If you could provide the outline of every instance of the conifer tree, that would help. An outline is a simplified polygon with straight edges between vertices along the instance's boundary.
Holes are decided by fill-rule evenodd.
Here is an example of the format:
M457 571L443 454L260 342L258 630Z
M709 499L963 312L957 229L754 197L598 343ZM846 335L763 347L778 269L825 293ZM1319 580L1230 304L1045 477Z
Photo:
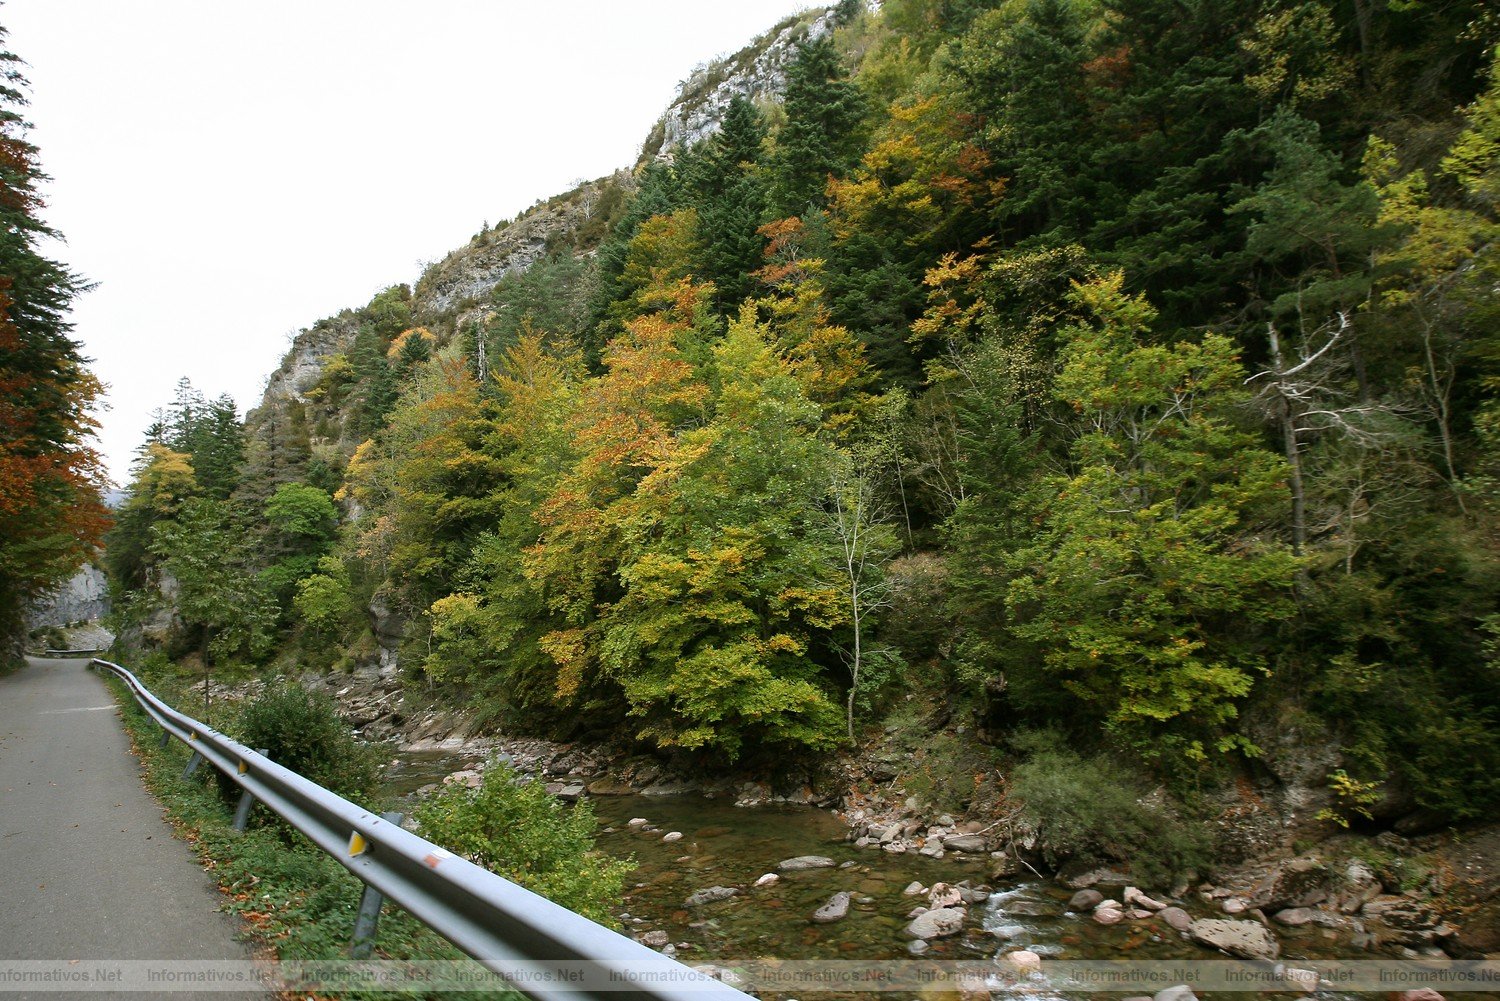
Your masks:
M788 69L784 101L786 121L776 138L776 151L771 163L771 201L773 212L782 217L802 216L825 205L825 191L829 178L842 176L857 164L863 149L866 102L857 84L848 78L832 40L826 36L798 43L796 57Z
M765 184L758 166L764 134L758 113L748 99L738 94L730 102L720 132L702 144L703 148L684 166L683 175L697 213L698 277L712 282L716 288L715 302L720 311L730 311L754 291L752 273L761 266L763 241L758 233L765 210Z

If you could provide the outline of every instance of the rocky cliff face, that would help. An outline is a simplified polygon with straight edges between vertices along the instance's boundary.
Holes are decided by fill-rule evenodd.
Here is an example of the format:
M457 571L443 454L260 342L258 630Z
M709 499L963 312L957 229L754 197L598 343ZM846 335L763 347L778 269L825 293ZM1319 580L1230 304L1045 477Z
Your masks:
M279 367L268 379L262 402L262 408L290 401L308 403L307 393L319 382L327 358L332 355L348 352L358 331L356 322L345 314L319 323L298 333Z
M732 56L698 67L684 84L645 145L643 157L669 158L676 150L692 146L718 132L729 103L737 95L754 100L778 97L785 88L787 69L795 55L796 43L803 40L816 40L834 29L834 11L809 12L783 22Z
M447 313L463 313L468 305L482 303L502 278L524 271L550 251L563 246L577 247L579 234L593 221L607 192L613 185L629 191L633 183L628 172L621 171L609 177L586 182L574 190L541 203L511 223L483 233L426 270L414 289L414 312L420 321L429 323Z
M512 222L483 232L424 271L413 291L413 312L418 322L449 333L482 314L491 291L507 276L519 273L550 252L566 247L587 255L605 231L604 207L629 194L634 182L630 171L622 170L540 203ZM701 66L689 77L643 146L642 158L667 157L716 133L733 96L773 100L785 87L786 71L799 40L821 37L834 29L834 14L818 9L786 20L735 54ZM319 383L327 358L350 350L358 324L346 313L300 331L278 369L269 377L258 416L291 403L309 404L308 391Z
M78 622L97 621L109 612L107 581L105 575L99 568L90 564L84 566L48 600L34 607L28 617L28 628L35 629L53 626L59 627Z

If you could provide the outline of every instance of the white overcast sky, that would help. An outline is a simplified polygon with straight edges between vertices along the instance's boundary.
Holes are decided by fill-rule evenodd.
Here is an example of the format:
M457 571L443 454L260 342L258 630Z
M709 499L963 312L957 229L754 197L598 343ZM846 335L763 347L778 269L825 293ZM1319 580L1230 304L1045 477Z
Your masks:
M482 224L512 217L535 201L632 163L651 126L697 63L737 49L790 13L813 5L800 0L558 0L536 3L484 0L6 0L0 11L10 50L30 64L32 136L48 174L46 217L68 240L52 251L98 287L75 304L75 334L109 388L100 441L114 478L123 483L152 411L170 401L177 378L185 375L209 397L230 392L243 410L255 404L294 332L393 283L415 281L423 264L464 243Z

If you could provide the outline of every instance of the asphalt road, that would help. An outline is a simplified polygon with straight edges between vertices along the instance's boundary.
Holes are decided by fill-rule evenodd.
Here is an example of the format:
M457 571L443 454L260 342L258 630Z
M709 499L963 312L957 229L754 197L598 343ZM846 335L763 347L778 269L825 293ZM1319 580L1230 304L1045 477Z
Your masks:
M109 690L82 660L29 660L26 668L0 679L0 1000L80 998L94 999L189 998L269 998L266 992L184 990L183 982L162 981L147 994L109 990L109 961L247 961L250 949L237 939L239 920L219 910L222 897L187 845L175 839L159 804L145 790ZM30 961L57 961L67 976L100 975L88 989L77 990L27 990L19 984L19 972L39 969Z

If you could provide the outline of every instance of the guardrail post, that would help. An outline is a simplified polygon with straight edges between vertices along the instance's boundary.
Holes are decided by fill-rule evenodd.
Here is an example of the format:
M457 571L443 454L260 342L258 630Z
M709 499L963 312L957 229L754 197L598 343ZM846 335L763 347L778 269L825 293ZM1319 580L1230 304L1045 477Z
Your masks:
M242 832L247 828L249 812L255 800L249 790L245 788L237 805L232 827L237 831ZM268 749L260 748L256 751L263 756L268 754ZM240 767L242 773L247 769L243 762Z
M159 744L160 748L164 749L168 746L171 734L169 730L163 725Z
M383 894L372 886L366 884L363 891L356 919L350 953L352 959L368 959L372 952L377 934L380 909L384 899ZM404 813L393 811L381 814L382 819L399 827L404 818Z
M195 749L185 766L181 776L181 780L187 780L195 773L199 765L203 760L202 755Z

